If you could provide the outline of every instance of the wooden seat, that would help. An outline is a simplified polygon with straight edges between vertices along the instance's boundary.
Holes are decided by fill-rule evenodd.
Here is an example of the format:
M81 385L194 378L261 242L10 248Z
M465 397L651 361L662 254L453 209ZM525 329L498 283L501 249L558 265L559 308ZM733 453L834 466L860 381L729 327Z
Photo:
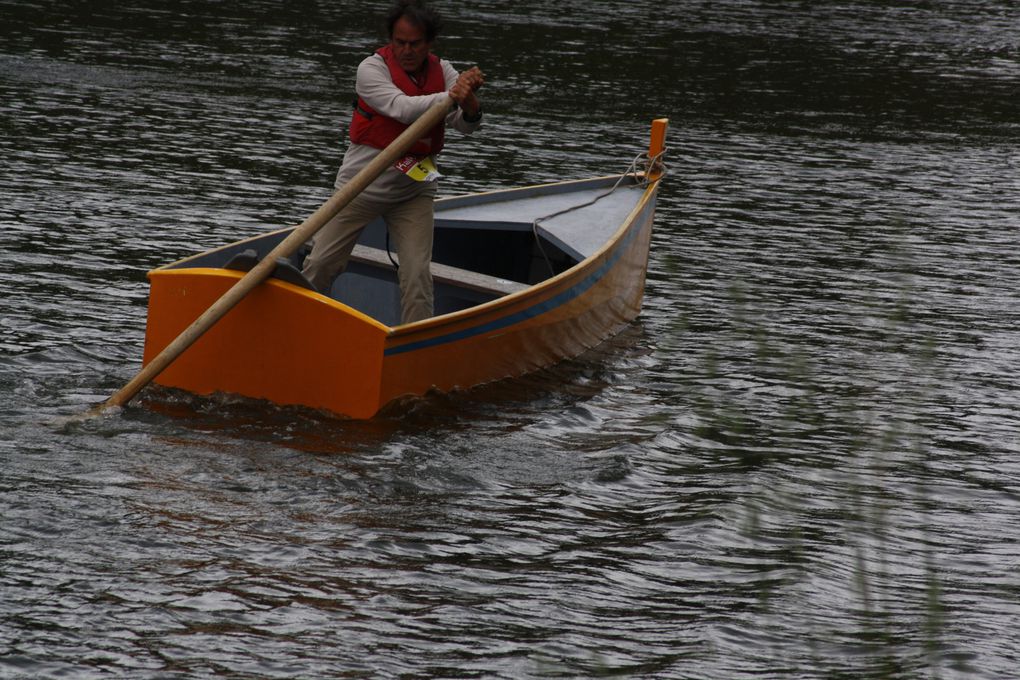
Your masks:
M430 267L434 280L460 287L501 296L521 291L529 287L525 284L491 276L468 270L433 262ZM372 265L389 267L393 266L386 251L358 244L354 248L351 256L352 260Z

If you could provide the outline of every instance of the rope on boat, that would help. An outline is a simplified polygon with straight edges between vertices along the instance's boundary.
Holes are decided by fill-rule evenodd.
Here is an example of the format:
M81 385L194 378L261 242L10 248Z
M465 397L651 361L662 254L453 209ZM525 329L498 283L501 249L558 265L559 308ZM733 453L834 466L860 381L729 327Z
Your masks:
M646 185L651 181L650 176L654 171L655 175L656 181L668 174L668 169L664 160L665 154L669 151L668 147L664 147L656 156L647 159L646 167L642 179L641 184ZM635 166L638 159L643 158L640 155L632 164L631 168Z
M557 274L545 250L542 245L538 230L539 223L570 212L593 205L600 200L614 193L626 177L637 176L639 164L644 160L645 168L639 186L646 186L651 180L649 176L653 169L657 172L656 181L666 174L666 168L663 158L668 149L664 147L656 156L650 158L645 154L638 154L630 163L626 171L619 178L609 190L584 203L573 206L536 218L532 223L532 229L536 244L552 276Z

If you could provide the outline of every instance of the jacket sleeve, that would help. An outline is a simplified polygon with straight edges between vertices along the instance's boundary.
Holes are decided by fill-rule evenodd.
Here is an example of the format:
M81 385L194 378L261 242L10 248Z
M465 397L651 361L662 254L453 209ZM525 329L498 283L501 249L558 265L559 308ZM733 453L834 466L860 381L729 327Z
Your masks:
M356 92L371 108L383 115L405 124L410 124L423 114L440 98L446 96L446 92L419 96L408 96L393 83L386 63L380 55L374 54L362 61L357 70ZM470 123L463 120L463 112L457 107L446 117L446 125L468 135L481 126L481 121ZM446 59L441 61L447 93L460 74Z

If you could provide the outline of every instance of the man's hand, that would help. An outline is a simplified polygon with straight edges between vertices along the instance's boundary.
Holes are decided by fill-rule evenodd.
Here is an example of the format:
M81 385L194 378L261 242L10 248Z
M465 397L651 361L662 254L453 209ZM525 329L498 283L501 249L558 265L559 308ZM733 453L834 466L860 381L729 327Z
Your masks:
M449 95L464 111L466 115L473 117L477 115L479 108L479 103L474 93L484 84L484 73L476 66L459 74L457 80L449 91Z

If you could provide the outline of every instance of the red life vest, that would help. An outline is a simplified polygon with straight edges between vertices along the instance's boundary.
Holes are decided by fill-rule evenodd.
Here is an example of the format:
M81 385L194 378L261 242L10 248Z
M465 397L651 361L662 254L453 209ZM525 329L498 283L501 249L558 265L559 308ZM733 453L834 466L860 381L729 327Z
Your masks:
M386 148L409 126L394 119L381 115L370 107L360 96L356 102L349 133L352 142L382 149ZM416 83L401 67L392 50L391 46L387 45L376 52L383 58L389 69L392 81L401 91L410 96L433 94L446 91L444 74L438 57L429 53L423 83ZM409 153L422 156L438 153L443 148L445 133L445 124L441 122L411 148Z

